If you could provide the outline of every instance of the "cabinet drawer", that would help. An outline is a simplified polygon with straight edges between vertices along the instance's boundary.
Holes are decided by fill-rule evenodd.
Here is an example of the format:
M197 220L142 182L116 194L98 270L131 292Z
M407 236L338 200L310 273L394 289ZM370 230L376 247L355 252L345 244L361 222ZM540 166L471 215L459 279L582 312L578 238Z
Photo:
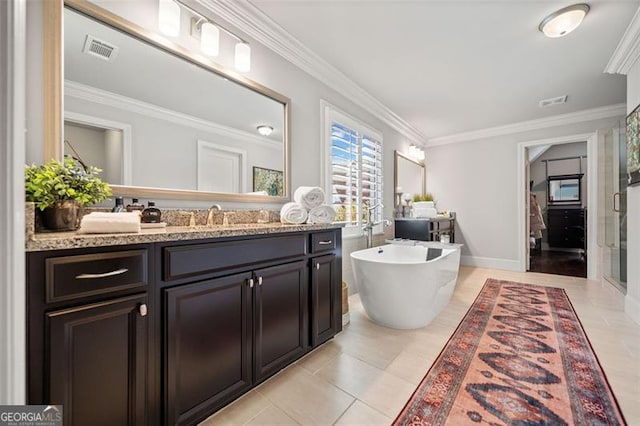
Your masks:
M50 303L86 297L120 290L144 287L148 284L148 258L147 250L131 250L125 251L47 258L46 263L46 302Z
M216 272L224 269L237 268L257 263L307 255L307 238L305 234L285 237L257 239L172 247L165 248L163 253L164 273L164 279L168 281L182 278Z
M311 253L315 253L330 250L334 250L336 246L336 237L334 231L329 231L327 232L323 232L315 233L311 235Z

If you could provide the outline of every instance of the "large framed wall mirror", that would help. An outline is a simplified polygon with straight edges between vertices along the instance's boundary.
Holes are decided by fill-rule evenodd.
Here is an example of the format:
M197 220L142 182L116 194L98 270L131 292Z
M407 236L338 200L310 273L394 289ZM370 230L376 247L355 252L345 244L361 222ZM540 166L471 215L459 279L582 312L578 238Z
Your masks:
M52 43L45 51L45 104L45 159L71 156L103 169L103 176L112 186L116 195L179 199L264 202L282 202L289 197L289 99L232 71L225 70L205 57L84 0L45 1L45 43ZM281 172L282 177L273 191L254 191L253 172L255 167ZM270 135L259 134L257 126L267 126L273 129Z
M425 167L424 163L415 160L397 151L394 151L394 187L395 195L394 200L395 208L398 208L404 197L412 197L416 195L424 195L425 191Z

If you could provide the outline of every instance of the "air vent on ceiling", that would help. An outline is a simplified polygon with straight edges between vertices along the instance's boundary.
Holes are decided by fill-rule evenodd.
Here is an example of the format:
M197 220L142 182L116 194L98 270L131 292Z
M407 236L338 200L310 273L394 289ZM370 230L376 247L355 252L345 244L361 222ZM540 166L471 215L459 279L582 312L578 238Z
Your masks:
M565 96L561 96L553 98L546 99L539 102L539 108L543 108L555 105L566 103L567 99L567 95L563 95Z
M107 61L113 61L117 55L119 49L117 46L96 38L93 36L88 34L86 37L85 43L82 51L87 54Z

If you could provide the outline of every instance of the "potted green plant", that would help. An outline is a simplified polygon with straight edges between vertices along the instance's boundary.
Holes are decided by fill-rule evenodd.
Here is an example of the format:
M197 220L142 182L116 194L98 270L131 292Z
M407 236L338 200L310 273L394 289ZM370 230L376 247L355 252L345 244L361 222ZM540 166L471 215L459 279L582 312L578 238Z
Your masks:
M111 195L111 190L108 183L102 181L98 176L101 170L93 166L86 168L70 158L66 158L62 161L51 160L48 164L25 166L25 192L26 200L35 203L37 208L42 211L43 224L48 229L61 231L77 229L82 215L82 207L103 201Z

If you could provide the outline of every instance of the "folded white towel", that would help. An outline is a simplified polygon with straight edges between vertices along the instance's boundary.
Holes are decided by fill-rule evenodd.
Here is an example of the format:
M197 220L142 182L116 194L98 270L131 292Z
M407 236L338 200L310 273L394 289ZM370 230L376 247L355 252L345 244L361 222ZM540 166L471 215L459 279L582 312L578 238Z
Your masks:
M314 208L309 211L308 216L307 223L312 224L318 223L321 224L325 224L332 223L335 218L335 212L334 208L330 205L321 205Z
M280 219L282 223L298 224L302 224L306 221L308 216L307 211L302 205L294 202L289 202L282 206L280 213Z
M310 210L315 207L319 206L325 202L325 194L322 188L318 187L301 186L295 190L294 195L294 201L300 204L308 210Z
M139 212L125 212L113 213L93 212L84 216L81 221L79 232L82 233L139 233L141 228Z

